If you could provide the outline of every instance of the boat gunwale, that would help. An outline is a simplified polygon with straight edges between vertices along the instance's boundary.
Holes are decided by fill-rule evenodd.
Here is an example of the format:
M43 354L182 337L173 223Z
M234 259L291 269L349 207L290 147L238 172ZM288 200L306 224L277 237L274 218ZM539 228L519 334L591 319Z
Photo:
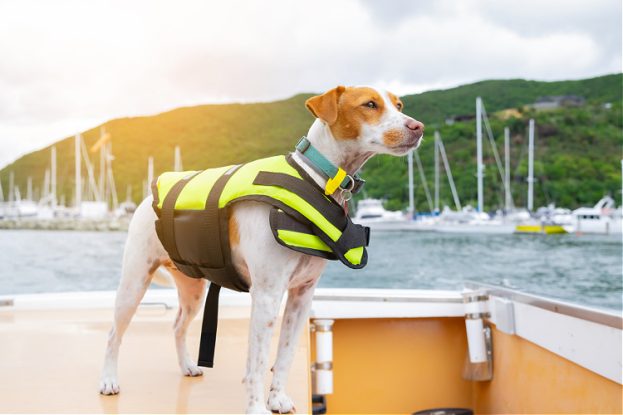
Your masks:
M400 297L378 296L345 296L341 295L337 296L325 295L317 295L313 297L313 301L330 301L375 302L406 302L429 303L461 303L463 302L462 298L446 297Z
M466 280L463 285L468 289L479 290L485 289L489 295L508 299L517 302L560 314L603 325L617 329L623 330L623 316L612 311L576 304L556 299L546 297L517 290L471 280Z

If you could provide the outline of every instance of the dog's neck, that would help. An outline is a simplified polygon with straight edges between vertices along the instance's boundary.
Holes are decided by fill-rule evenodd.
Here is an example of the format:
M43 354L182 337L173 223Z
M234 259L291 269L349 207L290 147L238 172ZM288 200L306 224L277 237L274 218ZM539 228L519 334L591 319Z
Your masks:
M328 125L317 118L312 125L307 135L307 139L318 151L337 167L344 169L349 175L353 176L358 172L368 159L372 157L375 153L361 151L358 147L358 140L339 140L334 138ZM294 159L309 175L320 187L324 188L327 180L320 175L295 153L293 154ZM332 196L339 204L343 204L344 200L342 192L338 190Z

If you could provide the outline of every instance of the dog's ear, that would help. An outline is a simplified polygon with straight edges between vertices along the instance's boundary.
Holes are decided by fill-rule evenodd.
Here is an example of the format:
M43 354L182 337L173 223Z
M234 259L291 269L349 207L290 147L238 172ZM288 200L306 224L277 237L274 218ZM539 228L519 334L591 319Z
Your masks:
M314 116L321 119L331 126L337 120L338 112L338 104L340 96L345 90L345 86L339 86L332 89L321 95L309 98L305 103L306 107Z

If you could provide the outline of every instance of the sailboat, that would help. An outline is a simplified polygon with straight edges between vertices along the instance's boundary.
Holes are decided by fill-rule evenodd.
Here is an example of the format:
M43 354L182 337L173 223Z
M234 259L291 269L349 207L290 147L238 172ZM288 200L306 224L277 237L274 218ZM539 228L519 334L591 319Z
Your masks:
M515 233L540 234L563 234L567 232L560 222L557 222L555 218L559 220L563 217L565 212L560 209L557 212L553 205L551 209L541 209L541 214L533 217L523 222L516 225L515 229ZM529 124L528 165L528 176L527 180L528 184L527 207L530 212L534 211L533 190L533 185L535 181L534 176L534 136L535 124L534 119L530 119Z
M502 165L481 97L477 97L476 102L477 173L478 193L478 207L468 206L461 207L441 138L436 133L435 170L435 210L439 212L438 199L439 177L438 152L442 157L456 206L456 212L446 207L439 213L438 220L433 230L440 232L457 233L484 233L509 234L513 232L515 225L504 216L492 217L484 211L484 172L482 140L483 121L487 131L489 140L505 191L505 210L510 212L512 208L512 200L510 191L509 160L509 131L505 128L505 159L506 169Z

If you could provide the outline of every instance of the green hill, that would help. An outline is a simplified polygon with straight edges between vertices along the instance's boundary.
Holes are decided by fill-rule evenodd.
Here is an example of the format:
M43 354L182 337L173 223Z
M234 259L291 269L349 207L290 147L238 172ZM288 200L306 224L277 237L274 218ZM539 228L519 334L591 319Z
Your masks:
M536 206L551 202L570 207L593 203L605 193L620 195L620 163L623 134L621 105L623 74L616 74L578 81L544 82L517 80L485 81L441 91L433 91L403 97L406 112L427 124L427 138L419 150L432 189L433 129L438 128L443 138L462 203L473 203L476 197L475 160L475 124L470 121L446 125L444 121L447 117L475 113L475 96L483 97L501 153L503 126L510 126L512 137L513 196L516 205L525 205L525 178L527 167L526 133L528 118L535 117L537 124L535 170L538 180L535 190ZM114 174L120 199L124 199L126 186L131 185L133 199L138 202L143 195L142 184L146 177L148 156L155 157L155 174L172 169L174 146L180 145L185 169L197 169L242 162L265 156L289 151L299 137L305 134L313 119L304 106L304 101L312 94L301 94L288 99L269 103L210 105L182 108L153 116L116 119L103 124L112 137ZM407 197L405 159L383 157L374 158L366 165L364 175L368 182L366 192L368 196L386 198L390 208L405 208ZM32 177L35 188L42 185L45 170L49 165L50 146L24 156L0 170L0 178L6 194L9 171L15 172L16 183L24 195L28 175ZM58 190L70 204L73 197L73 137L56 142L58 162ZM572 95L581 95L588 101L581 107L535 113L521 108L543 95ZM485 142L486 184L485 196L488 209L501 205L501 186L490 149ZM416 176L416 197L418 210L427 210L423 191ZM99 125L82 134L88 147L99 138ZM519 117L506 120L494 113L507 108L520 109ZM441 204L451 203L448 187L442 179ZM609 110L602 106L607 101L613 104Z

